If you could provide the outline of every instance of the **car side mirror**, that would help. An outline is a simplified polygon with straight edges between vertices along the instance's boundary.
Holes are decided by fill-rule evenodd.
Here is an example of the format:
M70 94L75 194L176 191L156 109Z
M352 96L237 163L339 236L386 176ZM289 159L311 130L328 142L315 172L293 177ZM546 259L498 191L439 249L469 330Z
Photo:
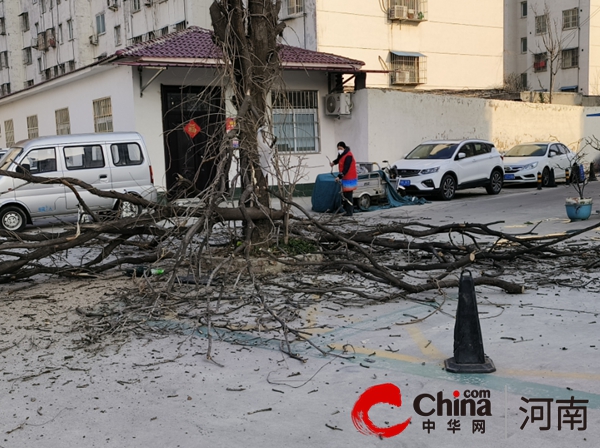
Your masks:
M17 165L16 170L17 173L22 174L29 174L30 169L30 165L28 164L20 164L22 165Z
M550 151L549 153L549 157L551 158L556 156L558 154L554 151Z
M457 161L458 160L466 158L466 154L463 152L459 152L456 157Z

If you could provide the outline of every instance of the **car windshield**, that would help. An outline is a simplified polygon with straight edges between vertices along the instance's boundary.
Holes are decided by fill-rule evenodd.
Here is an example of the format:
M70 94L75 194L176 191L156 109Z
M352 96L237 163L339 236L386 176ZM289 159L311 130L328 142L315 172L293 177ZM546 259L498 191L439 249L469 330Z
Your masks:
M541 157L545 156L547 149L548 144L522 144L514 147L504 154L504 157L527 157L531 156L536 157Z
M449 143L432 143L430 144L421 144L411 151L406 157L406 159L451 159L457 147L457 144Z
M22 150L23 149L19 147L16 147L9 149L6 154L3 155L0 159L0 170L7 170L10 165L17 156Z

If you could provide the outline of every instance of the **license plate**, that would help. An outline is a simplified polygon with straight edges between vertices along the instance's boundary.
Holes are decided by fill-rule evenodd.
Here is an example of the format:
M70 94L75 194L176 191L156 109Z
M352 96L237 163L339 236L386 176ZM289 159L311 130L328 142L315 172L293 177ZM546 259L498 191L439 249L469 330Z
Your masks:
M515 179L515 175L513 174L505 174L504 176L504 180L513 180Z
M411 184L410 180L400 180L399 184L401 185L399 186L404 186L404 187L408 186L412 185Z

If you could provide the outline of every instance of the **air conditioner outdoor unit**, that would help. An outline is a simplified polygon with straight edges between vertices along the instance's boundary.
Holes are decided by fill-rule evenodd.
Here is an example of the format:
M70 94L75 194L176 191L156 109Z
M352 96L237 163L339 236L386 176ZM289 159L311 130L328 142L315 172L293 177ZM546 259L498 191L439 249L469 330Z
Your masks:
M410 75L411 75L410 71L406 70L397 70L394 72L393 79L393 84L397 84L402 85L410 83Z
M344 115L350 115L352 107L351 93L332 93L334 94L329 94L325 97L326 101L326 107L325 109L326 115L331 115L335 116Z
M89 36L89 41L91 45L98 45L98 36L94 34Z
M389 19L392 20L404 20L408 18L408 8L405 6L401 6L398 5L390 7L389 12Z

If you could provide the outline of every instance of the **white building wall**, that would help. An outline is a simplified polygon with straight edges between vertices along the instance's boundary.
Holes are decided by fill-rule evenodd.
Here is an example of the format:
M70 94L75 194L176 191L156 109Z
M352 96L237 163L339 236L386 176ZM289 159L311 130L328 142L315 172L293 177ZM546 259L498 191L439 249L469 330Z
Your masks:
M502 151L522 142L553 140L561 141L573 149L579 149L580 143L586 136L595 135L600 136L600 117L585 117L600 108L588 109L582 107L527 103L414 93L375 89L366 89L355 94L355 103L366 107L346 122L340 120L338 137L356 149L357 159L364 158L361 148L368 148L368 161L380 163L384 160L397 161L424 140L478 138L491 140Z
M27 123L26 117L33 115L38 115L39 136L56 135L55 110L68 107L69 111L72 134L94 132L93 101L104 97L110 97L112 103L114 131L128 131L135 130L135 125L132 95L130 68L126 67L110 67L105 69L97 69L103 73L96 72L94 76L86 76L81 74L75 79L75 74L66 76L50 88L46 88L34 95L29 92L23 92L10 97L10 101L4 100L0 106L0 123L4 128L4 121L12 119L14 124L15 142L28 138ZM6 146L6 133L2 132L0 140L2 146ZM102 82L98 82L98 74L103 78Z

